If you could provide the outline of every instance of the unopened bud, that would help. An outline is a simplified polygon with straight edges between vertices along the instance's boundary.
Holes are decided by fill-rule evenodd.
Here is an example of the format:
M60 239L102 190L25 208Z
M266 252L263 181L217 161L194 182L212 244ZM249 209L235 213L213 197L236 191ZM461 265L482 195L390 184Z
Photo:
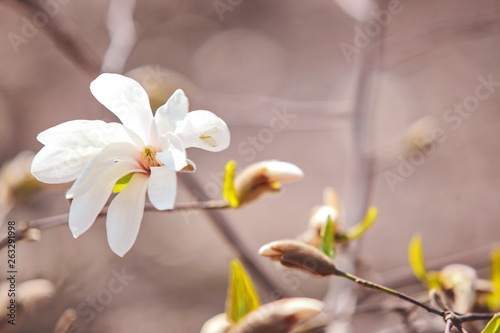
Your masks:
M58 320L53 331L55 333L66 333L73 332L73 329L76 327L75 324L78 318L77 312L73 309L69 308L70 309L66 309Z
M310 298L295 297L293 298L287 298L268 303L249 313L240 321L239 321L230 329L229 333L266 333L270 332L277 333L286 333L290 332L296 327L305 321L314 317L320 313L324 307L324 303L318 300Z
M250 202L260 197L265 194L279 192L281 187L281 183L297 181L303 178L303 173L301 169L295 165L287 162L272 160L266 160L251 165L244 169L235 179L234 184L237 196L241 204Z
M29 151L22 151L15 157L1 166L0 173L0 218L8 213L17 201L22 200L26 198L40 189L42 184L36 180L30 171L34 154Z
M54 284L50 281L45 279L33 279L35 280L30 280L20 283L18 287L18 296L17 301L24 306L23 307L28 309L35 307L40 303L53 297L55 293L55 288Z
M227 316L224 312L213 317L206 322L205 323L202 328L200 332L201 333L225 333L229 331L231 324L227 318Z
M337 193L331 188L325 188L323 194L323 205L315 207L312 211L307 230L298 237L296 238L314 247L319 248L321 243L321 233L330 218L336 230L339 226L340 220L340 206Z
M36 228L27 228L24 234L24 239L28 241L35 242L36 242L40 241L41 237L41 230Z
M305 243L293 240L280 240L265 245L260 248L259 254L263 256L268 257L272 260L280 262L283 266L300 270L318 277L328 276L335 274L336 268L331 259L318 249Z
M420 119L414 122L407 130L403 137L403 144L408 152L411 153L418 151L425 151L430 145L434 143L434 140L432 136L432 131L437 127L435 119L432 117L428 116Z
M41 302L53 297L55 292L55 287L53 283L44 279L36 279L19 283L15 291L16 305L19 306L18 310L24 312L25 311L29 311L41 303ZM8 307L11 303L13 294L12 284L16 282L14 276L11 281L8 277L6 282L0 283L0 327L3 320L8 319L9 307ZM17 313L21 316L21 312Z
M461 313L465 313L471 311L474 305L476 298L475 284L477 279L477 273L475 269L469 266L460 264L453 264L445 267L439 272L440 278L444 289L451 292L453 296L453 311Z

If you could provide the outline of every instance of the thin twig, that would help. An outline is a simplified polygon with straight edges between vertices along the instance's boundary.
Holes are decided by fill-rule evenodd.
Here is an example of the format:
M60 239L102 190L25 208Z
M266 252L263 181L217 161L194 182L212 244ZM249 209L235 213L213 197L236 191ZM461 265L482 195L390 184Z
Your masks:
M451 333L452 331L451 332L453 325L453 323L451 319L447 319L446 322L445 330L444 333Z
M420 307L431 313L444 317L446 313L434 308L411 297L405 294L395 290L358 277L352 274L337 270L334 275L341 277L346 278L364 287L383 292L393 296L397 297Z
M398 291L376 283L363 279L352 274L341 271L336 269L333 275L348 279L363 287L382 292L401 299L417 306L425 310L430 313L437 315L443 318L447 323L451 322L453 326L460 330L462 330L461 324L467 322L481 320L490 320L496 314L492 313L474 313L460 314L448 311L442 311L435 308Z
M16 233L15 237L16 241L20 240L24 238L28 229L36 229L43 230L62 225L68 223L69 214L67 213L30 221L23 221L16 229ZM163 211L168 212L184 210L216 209L225 209L229 207L224 200L208 200L210 201L198 202L191 202L178 204L172 209ZM146 203L144 210L147 211L159 211L150 203ZM0 249L4 248L8 243L8 236L0 240ZM108 206L105 206L101 211L98 216L106 215L108 210Z

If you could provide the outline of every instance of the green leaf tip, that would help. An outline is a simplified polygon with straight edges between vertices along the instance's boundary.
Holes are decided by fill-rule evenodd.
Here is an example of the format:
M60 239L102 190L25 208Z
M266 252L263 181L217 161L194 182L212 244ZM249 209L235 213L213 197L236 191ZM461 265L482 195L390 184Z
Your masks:
M497 313L487 324L483 330L482 329L481 333L496 333L500 332L500 313Z
M118 180L115 184L112 190L112 193L118 193L122 191L128 184L130 181L133 175L134 174L127 174Z
M412 237L409 246L408 259L413 272L416 277L421 281L427 283L427 279L428 273L425 264L422 245L422 239L420 235L416 235Z
M236 167L236 163L234 160L230 160L225 167L225 173L223 183L223 197L231 208L235 208L239 206L239 199L237 195L234 183Z
M368 207L368 209L366 214L362 221L349 229L346 232L343 236L344 239L349 240L354 240L360 238L373 224L378 215L378 209L374 206Z
M226 303L226 315L233 323L237 322L247 314L260 306L260 302L258 294L252 281L242 264L237 258L230 261L230 278Z
M328 215L326 224L322 227L321 234L321 238L320 247L321 251L331 258L335 258L335 226L330 215Z
M412 237L409 246L408 259L412 270L415 276L426 285L429 290L434 289L442 290L442 285L440 276L439 272L427 271L424 258L422 242L422 238L419 234Z
M490 311L498 311L500 308L500 246L493 249L491 256L491 275L490 280L493 288L493 292L487 296L486 302Z

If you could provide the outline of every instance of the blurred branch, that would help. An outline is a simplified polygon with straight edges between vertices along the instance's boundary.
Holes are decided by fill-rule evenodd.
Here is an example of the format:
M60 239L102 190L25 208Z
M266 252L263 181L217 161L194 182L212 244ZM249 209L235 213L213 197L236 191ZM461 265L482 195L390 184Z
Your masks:
M43 230L62 225L68 223L69 214L65 213L36 220L21 222L19 227L16 230L16 241L23 239L25 237L28 230L33 229ZM164 212L168 212L184 210L215 209L224 209L229 207L225 200L208 200L210 201L198 202L193 202L177 204L173 209L164 211ZM150 203L146 203L144 211L155 211L160 212ZM8 243L8 237L0 239L0 249L4 248ZM106 215L108 210L108 206L105 206L101 211L98 216Z
M379 33L371 40L371 45L361 52L355 61L355 74L354 103L351 110L353 125L352 134L354 158L352 168L352 172L349 176L349 182L352 192L348 199L347 209L349 216L346 222L346 228L350 227L362 220L370 201L370 197L373 189L375 160L371 150L370 141L370 113L372 102L373 84L375 73L378 68L383 49L383 44L384 28L382 24ZM328 290L324 300L327 309L334 315L347 308L352 310L350 315L354 314L357 298L353 291L352 287L331 279ZM337 258L347 270L355 270L355 265L357 258L357 246L354 242L345 253L341 253ZM346 332L350 329L351 317L345 320L333 322L327 329L328 333ZM386 0L378 2L366 2L366 6L370 6L372 10L386 7ZM355 26L362 31L366 22L357 21Z
M434 51L440 48L449 46L454 43L463 42L467 37L472 40L477 39L488 34L498 34L500 27L500 8L496 7L490 9L479 7L478 10L466 15L458 16L449 19L420 24L394 34L385 41L387 47L390 51L384 59L384 68L388 69L398 65L403 62L423 54Z
M249 272L255 279L271 296L276 297L275 295L286 296L282 288L277 284L267 275L257 259L256 250L250 250L244 238L239 236L238 234L226 218L221 212L214 210L207 210L205 211L211 219L213 225L220 233L237 254L239 258ZM198 200L205 200L206 196L201 189L201 185L192 177L187 177L181 174L180 179L181 181L192 194L196 196Z
M135 0L110 0L108 12L107 26L111 40L108 48L104 56L102 67L102 72L112 72L121 73L130 54L136 42L136 36L133 16L136 2Z
M63 18L61 13L54 14L48 12L47 7L43 6L40 1L28 0L2 0L5 2L23 10L29 14L34 15L38 13L43 13L47 18L47 23L41 27L47 35L62 52L87 74L92 77L97 76L100 72L99 62L93 52L82 39L73 25Z

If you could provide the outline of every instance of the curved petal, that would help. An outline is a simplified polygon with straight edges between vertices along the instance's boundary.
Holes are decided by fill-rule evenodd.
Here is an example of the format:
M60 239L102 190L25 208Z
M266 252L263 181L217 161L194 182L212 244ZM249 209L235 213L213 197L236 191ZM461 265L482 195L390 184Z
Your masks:
M132 79L118 74L104 73L95 79L90 85L90 89L95 98L118 117L124 125L138 134L145 143L149 144L150 140L149 135L149 130L151 122L153 118L147 93L139 83Z
M120 256L128 252L135 242L138 234L144 211L145 199L145 194L148 183L148 176L143 174L134 174L129 183L114 199L111 203L109 207L106 225L108 242L113 252Z
M216 152L224 150L229 146L230 138L229 130L225 122L210 111L199 110L197 111L193 111L188 113L182 127L178 128L176 133L184 144L185 148L195 147L210 151Z
M175 134L171 133L167 133L160 138L160 146L162 149L162 151L156 154L156 159L164 165L168 167L173 170L178 171L184 168L187 164L186 152L183 144L179 138Z
M95 121L77 120L64 123L51 128L39 134L37 138L46 145L36 155L33 160L31 170L32 174L39 180L43 182L52 184L69 182L77 178L94 156L101 152L104 147L113 143L119 142L132 143L136 146L142 147L144 145L137 135L122 125L117 123L106 123L102 121Z
M151 170L150 179L148 187L148 193L149 199L153 206L159 210L173 209L176 196L177 185L176 172L165 166L161 167L152 167Z
M73 120L57 125L42 132L36 138L45 145L75 149L82 147L90 147L101 148L113 142L135 142L126 127L118 123L109 123L99 120Z
M134 171L133 166L128 162L116 162L105 170L101 170L101 172L96 178L92 179L93 185L84 192L75 195L71 204L69 212L69 226L72 233L75 238L85 232L92 225L108 199L111 193L113 187L118 179Z
M188 113L189 103L187 98L182 90L178 88L174 93L163 106L157 109L154 119L157 126L159 135L162 135L168 132L175 132L176 129L181 121L183 121Z
M110 169L115 165L117 161L127 162L130 167L131 172L144 172L136 158L139 154L135 146L129 143L120 143L114 143L107 146L89 162L73 185L67 193L65 198L70 199L78 195L86 192L96 185L96 181L105 171Z
M75 180L92 158L101 151L101 148L95 148L69 149L58 147L45 146L34 156L31 167L31 172L35 178L42 182L50 184L56 184L63 183Z

